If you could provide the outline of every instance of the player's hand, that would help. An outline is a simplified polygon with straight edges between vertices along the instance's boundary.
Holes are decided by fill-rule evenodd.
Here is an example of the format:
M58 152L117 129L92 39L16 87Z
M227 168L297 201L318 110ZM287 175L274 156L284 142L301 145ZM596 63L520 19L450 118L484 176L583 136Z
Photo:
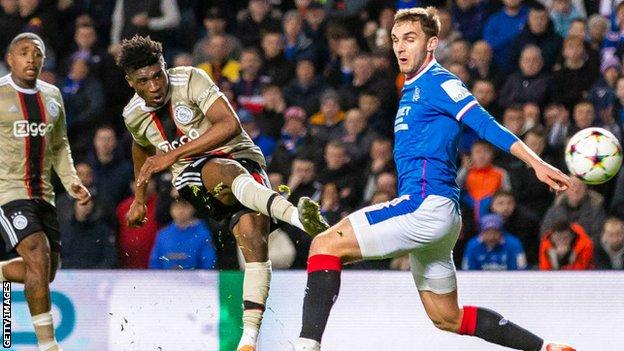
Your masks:
M147 219L146 215L147 211L147 207L146 204L133 201L126 215L127 225L130 227L139 227L146 223L148 219Z
M153 156L148 157L145 161L143 165L137 178L136 185L140 186L148 183L152 176L152 175L167 169L176 162L177 159L173 155L172 153L160 153Z
M79 204L84 206L84 205L88 204L91 200L91 195L87 188L81 183L77 182L75 182L71 184L71 189L75 197Z
M564 191L570 187L570 178L558 169L545 162L540 162L532 166L535 172L538 179L549 186L550 188L556 192Z

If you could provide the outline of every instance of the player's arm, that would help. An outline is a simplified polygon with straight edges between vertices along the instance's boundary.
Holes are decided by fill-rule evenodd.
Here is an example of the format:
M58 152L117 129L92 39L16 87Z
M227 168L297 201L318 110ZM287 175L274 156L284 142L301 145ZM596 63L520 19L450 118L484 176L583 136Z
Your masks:
M59 116L53 129L51 138L52 166L59 177L64 187L72 197L78 200L80 204L85 205L90 201L91 195L78 177L74 164L67 135L67 131L64 106L60 98Z
M146 205L146 196L147 182L137 182L135 184L135 196L130 208L126 216L128 226L135 227L140 226L147 221L146 214L147 210ZM142 146L135 141L133 141L132 148L132 156L135 179L138 179L141 170L146 160L151 156L155 154L155 149L152 147L146 147Z

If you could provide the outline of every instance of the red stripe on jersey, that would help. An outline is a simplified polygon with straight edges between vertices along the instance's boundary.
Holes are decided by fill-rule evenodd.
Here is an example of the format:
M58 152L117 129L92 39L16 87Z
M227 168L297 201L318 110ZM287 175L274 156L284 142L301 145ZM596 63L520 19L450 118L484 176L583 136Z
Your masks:
M155 112L151 112L150 115L156 126L160 134L164 141L168 141L167 137L164 130L160 120Z
M179 129L175 119L174 116L174 112L172 106L171 101L169 101L168 105L170 116L170 117L173 121L175 126L176 126L176 132L178 136L182 136L185 135L183 131Z
M44 183L43 182L44 161L45 155L45 144L46 142L45 135L41 135L40 153L39 168L40 166L39 174L41 175L39 178L41 191L43 192ZM40 110L41 119L43 124L46 125L45 129L47 134L47 121L46 111L41 97L41 93L39 91L36 95L37 102L39 106Z
M24 138L25 142L25 153L26 157L25 164L25 171L26 171L24 179L27 191L29 197L32 197L32 190L29 183L30 178L31 174L30 163L30 137ZM25 102L23 93L19 92L18 91L18 95L23 116L26 121L30 120L29 119L28 110ZM27 127L28 132L30 127Z

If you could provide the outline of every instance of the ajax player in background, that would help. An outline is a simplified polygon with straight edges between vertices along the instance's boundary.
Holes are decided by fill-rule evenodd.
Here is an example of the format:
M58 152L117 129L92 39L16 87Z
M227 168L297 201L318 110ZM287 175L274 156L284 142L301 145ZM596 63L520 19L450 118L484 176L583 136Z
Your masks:
M284 221L314 236L329 227L320 214L318 205L307 198L302 198L297 208L271 188L265 170L265 160L260 150L242 129L238 118L224 95L204 71L191 67L165 68L161 44L145 37L137 36L123 41L118 63L125 71L127 82L137 92L125 108L123 113L125 124L134 138L132 153L137 186L135 199L127 216L130 225L140 225L146 221L145 195L147 184L154 173L170 169L173 174L175 186L182 197L194 205L199 214L218 220L227 220L246 261L243 287L243 334L238 347L238 351L255 351L258 332L268 294L271 272L267 242L271 218Z
M398 112L395 119L395 137L394 156L399 176L399 189L400 197L389 202L367 207L352 214L314 239L311 246L308 263L308 279L303 308L303 323L299 339L294 342L294 350L319 350L322 336L333 304L339 293L342 264L362 259L381 259L409 253L414 280L426 312L436 327L449 332L481 338L486 341L514 349L530 351L574 351L572 347L548 342L506 319L494 311L480 307L458 305L455 269L451 255L461 227L461 216L459 210L459 189L455 181L456 176L459 138L462 123L474 129L482 138L521 159L533 168L537 177L556 191L565 190L569 185L569 178L557 169L544 162L514 135L500 125L483 109L460 81L435 61L434 53L438 44L439 20L434 7L402 10L397 13L391 35L400 70L406 77Z
M41 37L31 33L21 33L11 41L6 58L11 72L0 79L0 145L2 149L0 156L0 232L7 252L15 250L21 257L8 261L0 262L0 281L22 282L40 351L56 351L60 349L55 338L51 310L49 283L53 281L60 262L60 243L59 225L54 201L55 197L50 179L52 167L60 178L66 190L83 205L90 201L90 194L77 177L67 139L65 113L59 89L38 79L45 56L45 47Z

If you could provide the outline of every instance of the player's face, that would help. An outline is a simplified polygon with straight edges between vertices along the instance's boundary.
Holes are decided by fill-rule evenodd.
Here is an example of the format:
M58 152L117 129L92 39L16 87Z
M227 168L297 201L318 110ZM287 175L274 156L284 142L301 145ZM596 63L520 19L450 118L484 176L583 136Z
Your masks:
M157 63L152 65L140 68L126 75L126 79L131 87L135 90L138 95L145 100L147 106L154 107L159 107L165 102L168 91L168 78L163 63Z
M34 41L29 39L25 39L18 42L12 47L7 56L7 62L11 68L12 78L20 85L32 86L35 84L42 67L44 59L44 56L39 45Z
M439 38L435 37L427 38L422 29L420 22L414 21L405 21L394 24L391 36L393 44L393 50L398 61L398 65L401 72L409 76L415 74L421 67L427 58L427 54L432 54L437 46Z

